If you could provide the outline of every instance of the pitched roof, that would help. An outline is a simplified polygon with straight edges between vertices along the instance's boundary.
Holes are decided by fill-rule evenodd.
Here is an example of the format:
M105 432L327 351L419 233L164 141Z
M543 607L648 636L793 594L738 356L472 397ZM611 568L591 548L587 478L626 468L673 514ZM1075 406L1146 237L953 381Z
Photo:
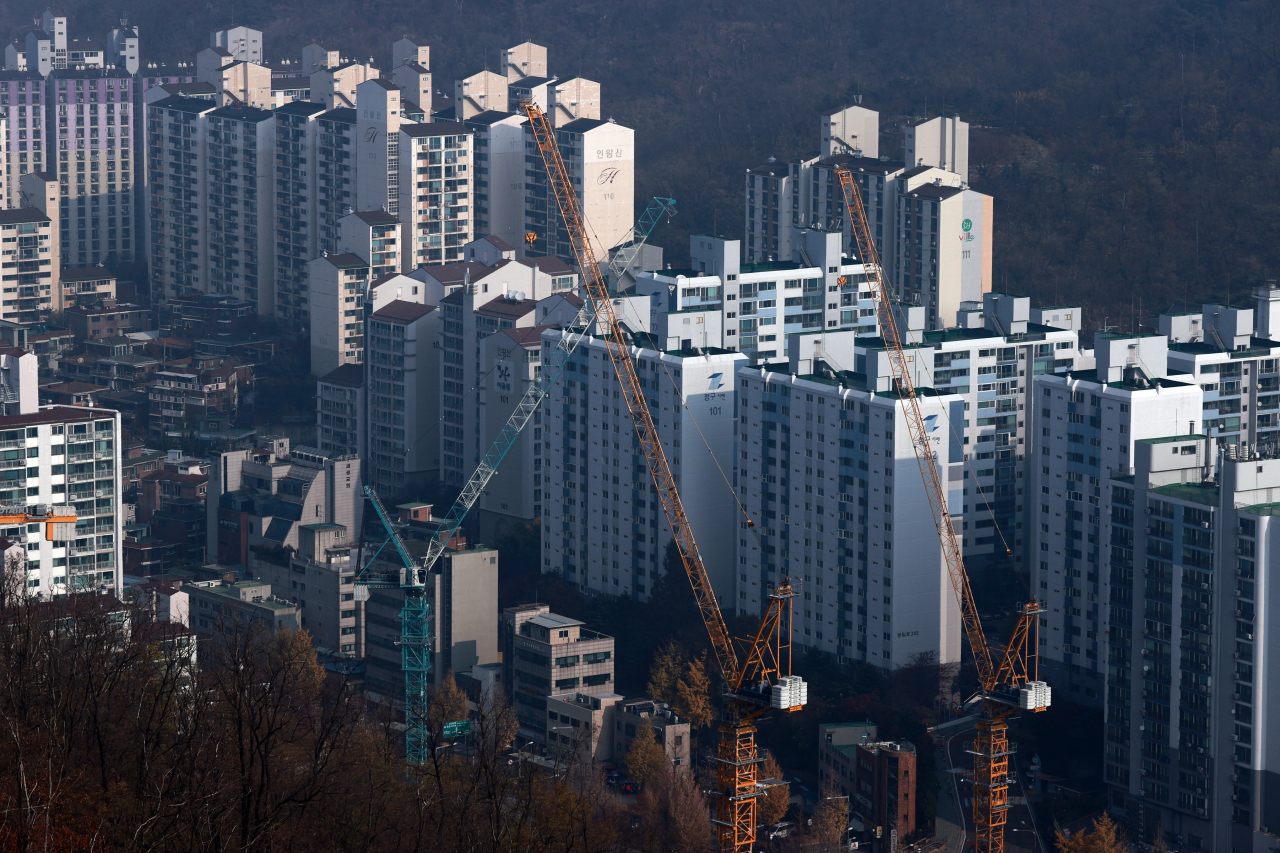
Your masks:
M15 208L6 210L0 210L0 224L42 222L50 222L49 218L39 210L35 208Z
M384 210L367 210L365 211L356 211L351 214L356 216L368 224L374 225L387 224L396 224L400 221L395 217Z
M553 256L527 256L520 262L527 266L536 266L541 271L550 275L576 274L575 270L561 259Z
M549 325L538 325L531 327L506 329L498 333L508 337L515 343L524 347L531 347L540 348L542 331L556 327Z
M367 263L356 255L351 253L339 253L337 254L330 254L322 257L322 259L327 261L335 267L342 268L367 267Z
M513 251L513 248L499 237L492 235L490 235L483 238L483 239L502 251Z
M373 314L372 318L386 321L407 323L417 320L435 310L435 306L431 306L408 302L401 300L395 300Z
M449 121L441 121L426 123L401 125L401 131L412 137L429 137L451 135L468 135L473 132L463 122Z
M362 364L350 363L341 366L321 377L319 381L328 384L338 384L350 387L362 387L364 383L364 368Z

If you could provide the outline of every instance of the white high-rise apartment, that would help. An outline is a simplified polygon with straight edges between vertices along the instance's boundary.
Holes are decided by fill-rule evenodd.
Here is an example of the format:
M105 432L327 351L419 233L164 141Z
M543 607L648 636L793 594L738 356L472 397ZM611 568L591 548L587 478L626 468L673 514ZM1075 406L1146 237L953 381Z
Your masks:
M886 382L859 385L856 374L798 376L762 365L738 370L737 488L748 515L757 522L754 531L738 523L733 601L739 613L761 613L774 586L789 577L802 596L795 602L793 640L799 645L836 655L841 662L862 661L887 670L928 659L943 664L960 661L961 619L901 404ZM919 401L945 482L958 485L964 471L965 447L946 427L963 419L965 402L959 396L922 390ZM961 524L955 493L948 501L954 526Z
M1113 472L1102 484L1103 543L1109 562L1106 608L1106 722L1104 752L1109 811L1127 826L1131 840L1198 850L1265 850L1274 843L1276 757L1268 735L1276 728L1269 700L1274 694L1270 618L1277 612L1270 580L1277 539L1275 492L1280 488L1280 464L1273 447L1215 446L1212 436L1173 435L1135 443L1132 468Z
M472 211L472 165L474 159L472 131L460 122L433 122L429 123L401 125L399 129L400 172L398 217L405 227L403 254L405 271L419 266L462 261L463 247L475 238L475 221Z
M376 76L359 84L356 89L356 208L362 210L383 210L393 215L399 211L401 170L400 165L401 128L403 120L401 92L392 82Z
M620 393L604 340L593 338L582 341L543 408L541 483L542 511L543 572L563 572L565 580L585 593L647 597L663 568L663 558L671 533L645 461L637 446L632 420ZM648 337L640 334L630 352L650 403L653 418L714 589L726 610L733 597L738 569L734 559L738 517L732 483L736 419L736 370L747 363L743 355L718 349L701 353L661 352L648 346ZM544 354L560 333L549 330L543 334Z
M263 35L261 31L245 26L236 26L223 30L215 31L210 34L209 46L224 49L234 60L261 64L263 60Z
M342 217L339 221L339 252L355 254L368 262L370 280L401 272L402 254L400 250L401 223L394 215L384 210L361 210Z
M274 157L276 187L274 192L275 210L275 303L274 314L281 319L294 319L295 310L301 310L307 297L307 264L323 252L320 239L321 230L320 167L318 149L320 134L320 114L325 111L321 105L304 101L295 101L273 110L275 134Z
M309 262L307 272L311 311L311 372L321 376L343 365L362 363L364 347L363 324L365 294L369 283L369 267L367 261L352 253L324 254Z
M669 269L636 273L636 293L653 297L652 314L689 312L695 320L701 312L719 312L723 337L709 345L739 350L755 362L787 357L788 339L812 330L855 330L862 334L876 334L877 326L874 304L863 266L842 255L840 234L816 229L795 229L793 260L746 263L739 262L740 241L694 234L690 239L691 269Z
M0 196L0 203L9 208L24 206L21 200L21 178L24 174L47 171L49 164L45 158L49 150L48 139L55 125L50 119L52 112L48 109L46 94L49 83L34 71L0 71L0 112L7 114L7 123L1 125L6 140L0 146L0 166L4 173L4 194Z
M473 133L475 154L473 202L476 235L497 237L513 248L523 245L524 235L525 164L524 125L528 120L522 115L491 110L469 117L463 123Z
M6 321L31 323L36 322L41 313L52 309L55 287L58 279L53 271L58 265L58 253L54 223L37 207L25 207L0 211L0 258L5 266L0 274L4 291L0 300L0 312ZM28 182L36 175L27 175Z
M904 127L904 160L908 169L924 166L935 167L958 175L961 180L967 183L969 178L969 124L956 115L949 117L936 117L930 120L910 123Z
M1031 593L1049 605L1041 620L1040 662L1042 674L1060 695L1083 704L1102 705L1106 671L1107 593L1109 552L1102 546L1110 521L1104 484L1108 476L1133 469L1136 445L1144 440L1199 433L1202 423L1202 392L1189 377L1168 372L1166 340L1159 336L1127 337L1098 335L1095 345L1096 369L1037 376L1027 405L1028 419L1035 414L1034 442L1026 461Z
M218 107L210 100L171 96L147 105L147 141L149 153L149 269L154 291L163 302L189 292L207 292L209 257L207 234L208 205L205 154L206 139L205 118Z
M892 280L899 300L905 304L923 306L926 310L927 329L944 328L956 314L963 302L980 300L992 287L993 199L968 188L959 176L938 168L923 166L905 171L897 179L897 218L896 239L892 245L896 278Z
M243 298L254 305L260 316L272 316L276 307L274 270L276 243L273 230L275 207L274 155L275 139L274 115L271 111L250 107L222 107L205 116L205 160L208 219L204 233L209 247L208 292Z
M47 598L80 593L122 594L121 559L121 429L119 412L95 407L37 405L38 366L34 354L11 351L0 356L0 383L9 402L0 418L0 451L9 466L0 478L0 503L22 505L41 504L74 507L77 517L74 540L47 539L44 525L16 526L0 530L0 535L25 549L25 586L28 594Z
M91 265L114 262L129 263L142 256L139 243L141 219L135 205L134 183L137 178L139 147L134 144L132 77L121 68L56 70L49 75L46 112L50 125L50 170L56 173L63 189L59 214L62 260L64 265Z
M366 386L368 413L368 482L387 500L413 491L437 474L435 429L440 396L438 383L440 351L435 345L440 339L440 313L435 306L395 300L366 318Z
M367 408L365 390L364 365L349 363L321 376L317 383L317 438L320 451L327 455L354 455L363 458L366 452Z
M338 108L322 113L319 117L319 135L317 143L317 184L319 228L318 248L322 251L337 252L338 220L352 210L356 196L356 110L348 108Z
M610 121L583 118L570 121L557 128L556 136L570 178L578 193L584 217L592 226L592 251L597 259L606 259L608 250L624 239L635 223L634 186L634 130ZM529 253L572 258L573 249L563 225L554 193L548 183L544 164L530 129L526 126L524 146L527 165L525 187L525 230L537 237Z

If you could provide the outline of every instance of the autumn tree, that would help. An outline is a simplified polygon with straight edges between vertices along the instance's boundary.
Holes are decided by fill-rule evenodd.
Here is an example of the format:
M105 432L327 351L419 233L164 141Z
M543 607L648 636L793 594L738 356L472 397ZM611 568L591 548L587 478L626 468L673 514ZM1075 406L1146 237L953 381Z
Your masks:
M789 809L790 805L790 784L785 783L769 788L764 797L759 800L759 822L763 825L771 825L781 821ZM762 763L759 771L761 779L783 779L783 774L781 769L771 752Z
M466 694L458 687L452 670L446 672L440 686L430 700L428 714L433 731L442 731L445 723L467 720L469 716L469 706Z
M1121 828L1105 813L1095 821L1093 828L1087 831L1081 830L1068 839L1059 828L1056 834L1056 846L1060 853L1125 853L1129 848Z
M812 835L823 851L836 850L848 825L849 806L848 798L842 795L832 782L828 781L822 788L819 801L815 806L811 826Z
M710 816L710 803L692 773L666 768L652 784L646 787L641 799L644 818L639 828L638 845L645 853L709 853L713 838Z
M641 724L634 739L627 752L625 762L632 777L643 785L647 785L661 776L669 766L667 756L657 743L652 727L647 724Z
M681 676L681 672L685 665L685 656L673 640L668 640L656 653L651 664L646 691L650 699L671 704L677 699L677 683Z
M688 661L684 674L676 683L676 701L673 705L679 714L687 719L694 730L709 727L717 718L711 695L712 683L707 666L707 656L705 650L695 659Z

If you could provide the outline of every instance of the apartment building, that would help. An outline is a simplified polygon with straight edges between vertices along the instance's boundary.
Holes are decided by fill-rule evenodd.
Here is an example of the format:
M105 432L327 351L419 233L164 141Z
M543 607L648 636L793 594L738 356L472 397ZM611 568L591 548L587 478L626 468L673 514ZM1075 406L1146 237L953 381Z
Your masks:
M68 311L75 307L92 305L102 303L114 303L116 296L116 286L117 282L115 274L103 266L90 267L63 267L59 274L64 311Z
M905 416L889 381L890 371L870 358L865 374L830 370L804 375L772 371L769 366L745 367L737 372L739 424L737 489L749 517L758 520L755 530L737 529L733 601L741 613L762 613L771 591L787 577L803 596L795 603L795 643L836 655L838 660L866 662L885 670L900 667L926 653L941 664L960 660L960 618L938 537L916 535L934 527ZM956 395L921 387L918 398L949 489L948 502L954 526L963 525L964 440L947 426L963 420L964 400Z
M142 219L135 204L135 183L138 179L140 148L134 136L134 80L127 71L117 68L69 68L50 72L46 85L49 144L49 171L57 175L62 188L59 209L62 258L64 264L131 263L143 257L140 244Z
M1257 850L1269 845L1277 802L1267 738L1270 635L1267 620L1272 611L1268 577L1275 486L1280 486L1280 465L1272 447L1215 446L1211 435L1178 435L1136 442L1131 469L1111 472L1103 486L1104 510L1112 518L1104 540L1109 547L1107 710L1105 762L1111 813L1127 821L1130 837L1146 843L1162 842L1196 850Z
M521 605L505 609L502 616L504 682L520 723L521 734L542 743L548 743L548 698L554 694L581 690L592 693L611 693L614 685L614 638L585 628L581 621L550 612L548 605Z
M0 313L6 321L29 323L37 321L43 311L52 310L55 286L58 282L59 252L54 221L36 208L24 207L0 211L0 279L4 292L0 297Z
M496 237L512 247L524 245L525 160L524 129L527 119L522 114L493 110L487 110L464 119L463 123L473 134L475 158L473 199L475 226L475 234Z
M249 565L250 546L274 549L299 548L299 530L302 524L333 523L352 531L362 529L364 503L363 494L364 469L361 458L349 455L325 455L316 448L301 446L290 449L288 439L274 439L268 447L219 453L210 469L207 510L208 557L223 566Z
M646 465L635 443L633 422L620 393L603 338L583 340L543 406L541 483L535 476L535 501L542 499L543 572L557 571L584 593L647 597L663 566L663 555L672 537ZM736 612L734 549L736 515L732 484L725 482L733 466L737 390L734 374L748 362L741 354L712 349L700 353L658 350L648 335L634 335L631 353L691 526L704 556L712 585L726 612ZM543 333L545 352L560 333L553 330Z
M253 569L259 579L268 583L277 597L289 601L296 607L300 627L307 630L317 648L355 657L361 654L363 644L356 615L357 606L354 599L355 577L360 568L351 557L355 546L346 527L340 524L322 522L299 525L298 551L277 562L264 559L255 560Z
M2 171L0 202L8 209L24 206L21 196L21 177L25 174L49 171L50 165L45 155L50 151L49 135L53 126L46 93L49 85L43 77L34 71L12 69L0 72L0 138L0 165Z
M276 306L274 264L276 253L272 224L275 189L273 151L275 144L274 117L272 111L251 107L223 107L209 113L205 118L208 205L207 236L209 263L208 292L240 297L253 304L260 316L271 316Z
M1280 326L1275 325L1278 312L1271 308L1272 302L1280 298L1280 290L1265 286L1255 290L1255 309L1205 304L1199 314L1164 315L1160 319L1161 332L1168 338L1168 362L1170 371L1185 375L1185 381L1198 383L1204 394L1204 428L1221 443L1256 445L1280 439L1280 379L1274 376L1276 359L1280 357Z
M444 551L433 567L424 592L430 610L431 676L437 689L448 672L463 673L475 666L498 663L497 625L494 615L497 611L497 551L483 546L464 547ZM403 593L399 588L373 590L364 607L366 688L387 696L403 696L404 684L400 639ZM397 571L402 565L398 556L384 551L375 566L378 570ZM404 543L412 558L418 559L425 555L428 542L410 538Z
M1099 567L1107 562L1104 481L1109 474L1132 469L1138 442L1199 433L1204 422L1201 407L1203 392L1185 374L1169 374L1167 340L1160 336L1131 337L1099 334L1095 340L1096 369L1036 376L1028 407L1038 415L1027 466L1029 518L1031 592L1047 604L1040 626L1040 663L1042 675L1063 696L1078 703L1102 706L1106 673L1107 573Z
M258 580L236 580L232 578L191 582L181 587L188 597L190 627L202 640L217 637L220 631L234 631L243 626L259 627L270 636L285 631L296 631L301 628L296 605L274 594L271 584Z
M86 406L35 406L34 395L19 394L18 411L0 416L0 440L5 446L6 467L0 486L0 500L10 504L44 504L74 507L77 517L73 539L47 540L43 524L6 528L2 534L12 542L22 543L26 553L26 588L29 594L47 598L76 593L105 593L121 596L121 496L120 417L116 411ZM34 372L34 357L29 369ZM18 385L10 379L9 387Z
M414 274L442 295L439 299L442 316L441 402L442 426L438 438L441 480L460 486L465 481L498 432L488 432L490 395L468 397L468 392L499 367L488 359L505 360L514 350L508 347L479 346L487 337L498 332L567 323L575 317L582 303L574 296L570 302L556 295L570 294L578 279L572 270L556 258L527 258L523 261L510 260L514 252L484 240L467 245L466 251L494 261L492 266L476 261L423 269ZM493 409L504 422L517 403L513 384L511 390L496 388Z
M396 300L371 314L366 321L366 386L368 414L367 447L368 480L384 499L413 492L424 482L438 476L437 446L431 433L438 419L441 350L434 345L442 339L440 313L435 306Z
M898 226L894 245L896 279L892 279L898 300L904 304L924 306L929 329L943 328L954 317L962 302L981 300L992 286L993 199L970 189L959 176L936 167L918 166L899 175L896 182Z
M352 108L335 108L321 114L318 119L319 133L316 152L317 162L317 184L319 232L319 250L333 253L338 252L338 220L352 210L356 198L355 171L357 113Z
M635 157L634 130L609 120L578 118L556 127L556 139L572 184L577 190L583 215L592 226L591 248L595 258L606 258L608 250L626 238L635 221L634 178ZM524 230L536 236L531 251L568 259L574 258L573 249L559 213L558 204L548 182L544 163L530 128L526 126L524 141L526 161Z
M399 130L400 167L398 216L404 227L404 270L410 270L419 266L459 262L463 257L463 247L476 238L475 221L472 212L472 165L474 158L473 131L461 122L436 121L431 123L402 125Z
M263 63L263 35L261 31L241 25L215 31L210 34L209 46L223 49L236 61Z
M205 118L218 107L209 100L176 96L170 96L147 105L147 142L149 154L148 176L149 268L154 293L164 302L191 292L204 293L208 291L209 250L206 232L209 214L205 157L206 136Z
M325 254L307 262L307 296L303 297L309 306L311 337L311 371L320 376L346 364L363 363L364 352L363 305L369 281L369 265L361 256L349 253Z
M295 321L296 313L307 308L307 264L322 254L320 194L321 166L319 155L321 105L299 100L280 106L273 111L275 136L274 149L274 204L275 256L274 265L275 315L282 320Z
M912 121L904 125L904 160L908 168L923 166L935 167L954 174L967 183L969 179L969 124L961 120L957 114L949 117L936 117L928 120Z
M787 356L789 339L810 330L841 329L870 335L878 332L875 303L863 266L842 255L840 234L816 229L795 229L795 260L740 263L740 241L694 234L690 239L691 269L667 269L636 273L635 292L652 297L651 314L689 314L683 318L697 321L703 312L714 312L724 335L718 340L703 332L706 345L738 350L756 363ZM703 315L701 325L708 328Z
M317 384L317 437L320 451L328 455L354 455L363 457L366 452L366 437L367 423L364 366L357 364L345 364L320 377Z
M220 359L212 365L177 368L157 371L154 375L155 382L146 388L149 405L148 433L151 440L163 444L167 438L180 436L202 426L202 419L214 418L229 424L236 419L240 403L241 385L247 371Z

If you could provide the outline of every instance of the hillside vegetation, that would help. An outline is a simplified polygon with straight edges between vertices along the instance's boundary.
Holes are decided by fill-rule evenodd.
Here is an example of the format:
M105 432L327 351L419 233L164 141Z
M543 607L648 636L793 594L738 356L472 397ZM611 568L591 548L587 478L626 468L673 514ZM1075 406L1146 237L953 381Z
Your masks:
M1278 250L1280 7L1266 0L996 0L984 4L949 0L880 0L768 2L555 0L390 2L386 0L210 0L200 3L136 0L128 12L142 27L145 60L191 60L211 29L237 21L264 29L269 60L295 56L313 38L340 48L345 55L387 63L391 42L404 32L429 39L437 87L451 92L454 77L497 65L499 49L530 38L551 48L552 74L586 76L602 82L606 114L637 129L639 200L658 193L678 198L681 214L654 236L680 264L692 230L742 235L742 170L767 158L799 156L817 146L817 112L858 98L882 114L882 153L902 150L896 127L904 118L957 112L972 123L971 165L974 186L996 197L995 286L1055 303L1083 303L1088 324L1133 327L1136 318L1204 298L1236 299L1280 270ZM68 0L72 35L102 37L117 9L99 0ZM0 22L17 31L44 6L17 2L0 5Z

